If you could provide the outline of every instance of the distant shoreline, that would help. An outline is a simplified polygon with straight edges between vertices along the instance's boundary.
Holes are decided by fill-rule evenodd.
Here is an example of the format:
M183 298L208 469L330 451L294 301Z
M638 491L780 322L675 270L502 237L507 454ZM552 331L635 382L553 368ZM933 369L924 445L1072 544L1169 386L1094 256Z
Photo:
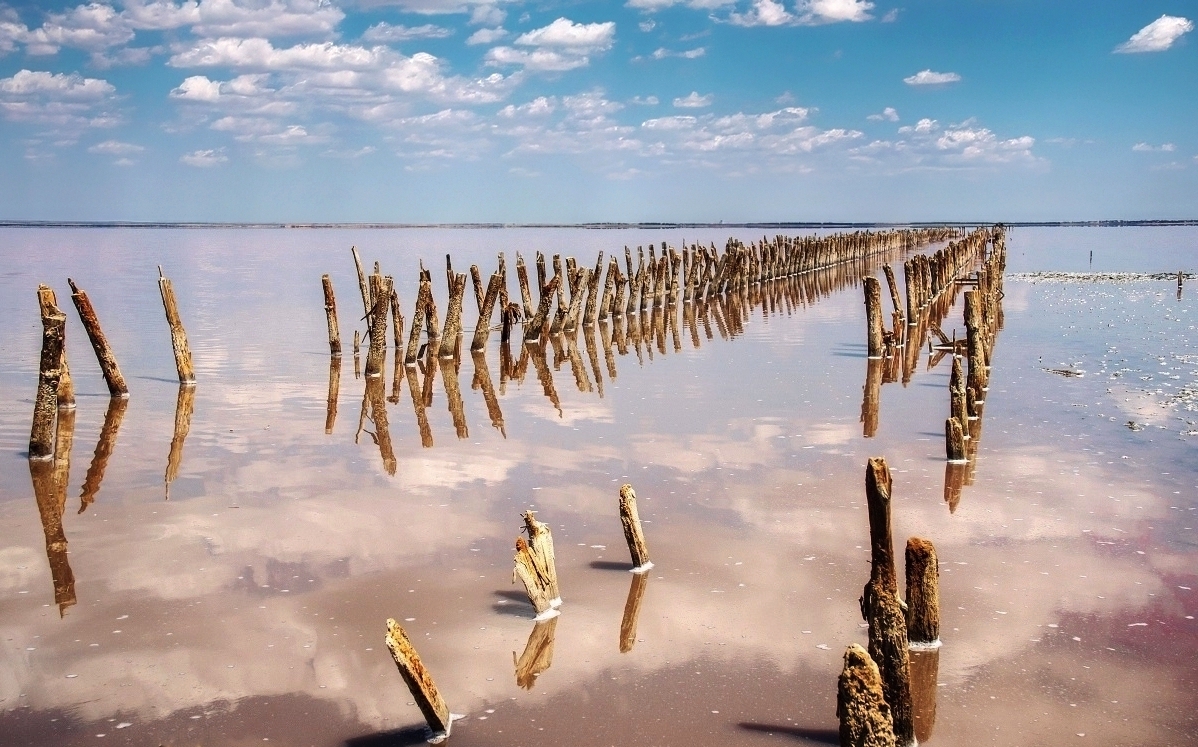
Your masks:
M120 221L28 221L0 220L0 228L134 228L157 229L207 229L222 228L245 229L452 229L563 228L598 230L648 230L714 228L813 229L846 229L855 230L877 228L947 226L972 227L1000 223L1009 227L1149 227L1198 226L1198 219L1179 220L1105 220L1083 221L983 221L979 222L963 221L869 222L723 222L711 223L689 222L668 223L660 222L620 223L442 223L320 222L305 223L287 222L154 222Z

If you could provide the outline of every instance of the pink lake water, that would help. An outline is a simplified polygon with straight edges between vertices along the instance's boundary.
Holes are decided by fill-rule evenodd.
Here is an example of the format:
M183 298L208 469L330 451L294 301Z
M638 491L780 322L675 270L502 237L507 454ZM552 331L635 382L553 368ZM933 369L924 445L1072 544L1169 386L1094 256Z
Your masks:
M0 229L0 743L18 745L391 745L424 743L423 722L382 641L388 616L404 625L458 720L452 745L836 744L835 687L846 645L866 641L857 601L870 570L863 474L867 458L884 455L894 474L894 543L915 535L934 541L940 558L943 648L917 672L925 744L1198 745L1198 338L1194 284L1132 276L1096 281L1086 273L1154 273L1198 270L1198 227L1176 228L1017 228L1009 232L1006 292L977 457L953 511L945 501L944 420L948 412L948 358L932 367L925 347L909 377L882 384L873 435L866 439L862 391L867 382L861 280L889 261L903 278L897 254L756 292L745 300L637 319L641 342L612 343L605 325L527 356L522 379L506 377L497 334L484 355L402 374L396 391L391 358L383 382L393 466L368 420L358 432L365 387L348 348L360 306L349 246L396 277L405 313L414 301L417 260L423 259L444 309L443 256L489 275L503 250L514 282L515 251L576 256L582 265L635 245L758 239L765 230L403 229ZM64 496L36 496L26 455L41 340L35 293L39 281L53 286L68 317L68 352L77 391ZM564 603L561 616L539 628L511 575L513 543L528 507L552 528ZM68 275L89 293L132 392L126 406L114 408L69 299ZM194 353L198 386L180 395L156 281L158 264L172 278ZM634 484L655 569L634 577L617 512L618 487ZM329 433L330 366L319 277L333 276L345 345ZM965 336L959 297L942 324L947 335ZM46 514L68 542L66 552L47 550Z

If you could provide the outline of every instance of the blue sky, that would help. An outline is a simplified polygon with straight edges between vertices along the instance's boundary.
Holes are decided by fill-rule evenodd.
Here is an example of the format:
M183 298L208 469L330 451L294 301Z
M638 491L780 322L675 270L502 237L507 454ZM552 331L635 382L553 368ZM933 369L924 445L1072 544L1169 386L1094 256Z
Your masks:
M448 0L113 0L84 4L0 2L0 219L111 220L456 222L1006 220L1198 218L1198 1L948 0L894 4L881 0L629 0L623 3Z

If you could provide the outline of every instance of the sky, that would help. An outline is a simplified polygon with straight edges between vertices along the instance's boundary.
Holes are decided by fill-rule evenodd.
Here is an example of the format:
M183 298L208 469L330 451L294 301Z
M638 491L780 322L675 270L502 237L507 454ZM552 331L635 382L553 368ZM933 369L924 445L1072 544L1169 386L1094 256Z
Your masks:
M926 0L626 0L622 2L451 0L103 0L88 4L0 0L0 220L489 223L1198 219L1198 0Z

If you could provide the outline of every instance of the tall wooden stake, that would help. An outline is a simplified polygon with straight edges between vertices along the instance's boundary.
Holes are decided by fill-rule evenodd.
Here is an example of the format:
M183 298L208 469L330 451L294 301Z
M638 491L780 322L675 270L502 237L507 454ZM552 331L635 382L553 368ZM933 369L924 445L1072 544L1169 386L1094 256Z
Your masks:
M654 566L650 559L637 509L635 492L631 484L625 484L619 490L619 506L621 521L633 564L632 572L637 573L644 573Z
M399 671L416 703L434 734L439 737L448 737L452 726L451 715L430 674L426 669L403 628L393 618L386 621L387 630L385 642Z
M322 277L322 282L327 320L329 341L331 355L338 356L342 353L334 292L330 276L325 273Z
M192 358L184 328L179 314L171 281L163 273L159 265L159 286L166 316L171 333L172 344L179 381L183 384L194 384L196 380L192 362Z

